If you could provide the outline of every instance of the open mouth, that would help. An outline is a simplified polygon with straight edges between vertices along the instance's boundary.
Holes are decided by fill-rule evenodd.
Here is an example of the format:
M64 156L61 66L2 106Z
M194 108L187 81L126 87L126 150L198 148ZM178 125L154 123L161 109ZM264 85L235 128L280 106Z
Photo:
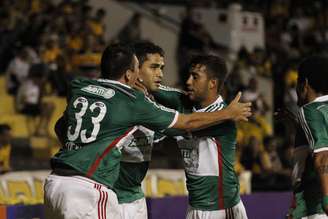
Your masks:
M158 88L161 84L161 81L155 81L154 83Z

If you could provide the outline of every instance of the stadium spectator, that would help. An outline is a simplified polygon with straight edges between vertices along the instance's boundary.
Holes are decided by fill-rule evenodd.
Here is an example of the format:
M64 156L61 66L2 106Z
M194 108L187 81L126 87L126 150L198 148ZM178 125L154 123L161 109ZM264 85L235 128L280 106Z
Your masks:
M46 103L42 102L43 94L43 87L47 72L47 67L43 64L37 64L31 66L27 80L25 80L21 86L18 91L16 102L17 107L18 111L26 115L28 119L28 125L32 125L27 129L30 131L30 135L44 136L48 135L49 120L54 109L54 106L50 103ZM39 122L36 122L36 117L40 116Z
M26 78L27 78L30 66L30 62L28 52L25 48L24 48L19 51L19 52L10 62L8 68L6 72L7 82L7 87L8 93L12 94L16 94L20 86Z

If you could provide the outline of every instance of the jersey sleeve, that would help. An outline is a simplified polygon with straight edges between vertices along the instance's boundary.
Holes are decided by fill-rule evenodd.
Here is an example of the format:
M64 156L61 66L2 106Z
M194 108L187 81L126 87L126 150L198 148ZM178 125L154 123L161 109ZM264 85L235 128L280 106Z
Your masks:
M156 101L161 104L165 106L176 110L180 112L185 113L188 106L192 106L188 98L184 92L178 89L168 87L164 86L160 86L159 90L153 93L152 93Z
M156 103L147 97L143 95L138 95L137 99L136 100L136 104L132 107L134 107L133 111L135 111L135 117L134 121L135 125L142 125L152 130L161 132L167 129L173 127L176 122L178 118L178 114L179 114L176 110L170 109L161 105Z
M301 123L304 130L307 136L308 141L313 150L314 154L315 153L328 150L328 128L325 117L324 112L320 111L320 109L309 109L305 107L306 108L302 108L301 115Z

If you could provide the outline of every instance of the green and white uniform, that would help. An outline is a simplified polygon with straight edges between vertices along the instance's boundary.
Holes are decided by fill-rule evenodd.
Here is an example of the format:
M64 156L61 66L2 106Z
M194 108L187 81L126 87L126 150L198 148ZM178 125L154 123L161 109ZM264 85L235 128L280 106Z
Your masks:
M141 183L145 177L149 167L149 163L151 159L151 155L153 147L153 144L165 138L165 136L159 132L155 132L142 126L137 126L138 130L132 134L134 138L124 144L122 150L122 157L119 176L118 179L114 185L114 189L116 193L121 208L123 219L128 219L132 218L136 219L140 218L141 219L147 218L147 209L144 194L141 187ZM185 132L171 129L166 132L167 135L177 135Z
M51 159L52 168L55 170L62 170L66 173L71 171L68 177L72 175L79 175L86 179L90 179L107 188L112 189L118 177L120 169L121 153L122 146L133 139L133 134L137 129L136 125L141 125L151 130L162 131L174 125L178 116L177 112L157 105L145 97L143 93L134 90L128 86L116 81L100 79L99 80L81 79L77 79L72 82L71 87L71 96L65 112L65 119L67 122L67 134L64 147ZM52 194L49 198L50 205L55 203L56 199ZM69 194L61 193L60 189L54 193L67 197ZM64 204L56 208L67 208ZM53 208L57 206L52 205Z
M149 167L149 163L151 159L151 155L153 147L154 137L154 131L153 131L142 126L137 126L137 130L133 134L133 138L129 141L124 144L122 150L122 159L120 165L120 171L118 179L114 185L114 189L117 195L118 201L120 205L121 209L122 219L147 219L147 208L145 199L144 194L141 187L142 182L145 177Z
M309 156L307 156L304 172L302 176L301 183L299 189L295 195L296 207L293 213L294 218L308 218L315 219L328 218L324 213L321 203L322 199L322 193L319 178L314 167L313 154L319 152L328 150L328 95L317 98L313 101L301 107L300 112L300 123L310 146L309 151Z
M214 219L238 218L242 219L247 218L245 209L241 201L239 193L239 182L234 170L236 143L236 128L234 122L225 122L202 131L196 135L204 137L181 136L177 138L178 143L184 162L185 170L187 181L187 187L189 194L189 208L187 214L187 218L216 218ZM164 106L171 96L176 95L175 101L170 101L171 105L174 103L178 105L169 107L182 111L209 112L220 110L226 106L220 95L216 101L205 108L201 109L187 109L181 100L179 103L179 99L184 100L183 94L172 89L162 88L154 96Z

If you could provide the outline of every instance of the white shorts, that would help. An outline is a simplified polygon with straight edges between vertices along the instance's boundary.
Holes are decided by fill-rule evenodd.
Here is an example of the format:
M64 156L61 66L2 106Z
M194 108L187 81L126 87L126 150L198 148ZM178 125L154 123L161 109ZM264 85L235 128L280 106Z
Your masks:
M311 215L306 217L302 217L302 219L328 219L328 216L325 214L313 214L315 215Z
M186 219L247 219L247 216L245 208L241 200L239 203L231 208L221 210L211 211L205 211L194 209L190 206L188 208L187 212Z
M121 218L124 219L146 219L148 218L147 213L147 207L145 198L142 198L130 203L127 203L119 204L121 208Z
M120 219L120 212L116 194L105 186L85 177L79 176L61 176L50 174L45 181L44 190L44 194L45 214L47 219L112 219L116 218Z

